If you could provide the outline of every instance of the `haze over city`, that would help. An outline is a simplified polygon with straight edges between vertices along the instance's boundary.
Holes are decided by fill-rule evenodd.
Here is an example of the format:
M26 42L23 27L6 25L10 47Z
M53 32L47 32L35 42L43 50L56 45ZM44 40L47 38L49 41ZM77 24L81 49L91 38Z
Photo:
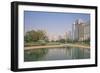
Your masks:
M66 34L66 32L71 31L72 31L72 25L77 19L81 19L85 22L88 22L90 20L90 16L89 14L77 13L64 13L50 12L43 12L29 11L24 11L24 23L25 27L24 25L25 29L25 32L32 30L42 30L46 31L48 38L52 40L52 39L56 39L54 40L58 39L59 35L60 36L64 37Z

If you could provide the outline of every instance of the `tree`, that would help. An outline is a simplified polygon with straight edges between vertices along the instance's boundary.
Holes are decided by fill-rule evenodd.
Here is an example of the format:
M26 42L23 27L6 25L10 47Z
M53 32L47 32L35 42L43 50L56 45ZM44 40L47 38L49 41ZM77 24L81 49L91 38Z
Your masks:
M46 40L47 41L48 40L46 34L46 32L42 30L40 30L34 31L36 30L32 30L27 32L26 33L24 37L25 42L36 42L40 40Z
M64 43L67 41L64 39L60 39L59 42Z

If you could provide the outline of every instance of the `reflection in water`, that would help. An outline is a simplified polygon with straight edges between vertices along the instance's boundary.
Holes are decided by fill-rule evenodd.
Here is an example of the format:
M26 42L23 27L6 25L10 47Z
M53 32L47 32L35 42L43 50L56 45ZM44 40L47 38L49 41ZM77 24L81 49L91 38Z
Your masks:
M86 59L90 58L90 49L84 48L77 48L67 47L65 48L45 48L41 49L43 48L38 49L28 50L24 52L24 61L39 61L54 60L64 60L79 59Z
M48 49L41 49L43 48L40 49L28 50L24 52L24 61L30 61L41 60L41 59L48 51Z
M86 49L82 48L78 49L80 48L72 48L70 49L66 49L66 54L68 59L83 59L90 58L90 49L88 49L84 48Z

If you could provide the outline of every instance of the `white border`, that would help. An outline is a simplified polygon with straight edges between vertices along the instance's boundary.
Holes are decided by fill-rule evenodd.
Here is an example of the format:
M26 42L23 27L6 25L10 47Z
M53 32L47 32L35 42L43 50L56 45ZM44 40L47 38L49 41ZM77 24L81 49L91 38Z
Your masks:
M18 36L19 34L18 39L19 37L18 41L19 39L18 46L19 44L18 49L18 68L30 68L43 67L58 66L65 66L78 65L95 64L95 11L91 9L86 9L70 8L66 8L54 7L38 6L31 6L19 5L18 10ZM76 13L89 13L91 16L90 21L91 19L91 33L92 31L91 36L91 51L90 49L91 53L91 59L77 60L68 60L52 61L43 61L39 62L41 61L33 62L24 62L24 37L23 39L24 35L24 10L35 11L39 11L54 12L68 12L73 13L71 12Z

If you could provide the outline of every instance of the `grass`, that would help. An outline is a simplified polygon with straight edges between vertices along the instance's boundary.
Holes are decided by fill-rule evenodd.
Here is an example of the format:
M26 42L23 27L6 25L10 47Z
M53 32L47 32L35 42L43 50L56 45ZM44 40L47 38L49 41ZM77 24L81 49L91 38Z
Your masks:
M54 42L31 42L29 43L25 43L24 46L26 47L37 46L41 46L45 45L43 46L56 45L68 44L81 45L85 46L89 46L91 45L85 42L77 42L69 43L65 42L67 43Z

